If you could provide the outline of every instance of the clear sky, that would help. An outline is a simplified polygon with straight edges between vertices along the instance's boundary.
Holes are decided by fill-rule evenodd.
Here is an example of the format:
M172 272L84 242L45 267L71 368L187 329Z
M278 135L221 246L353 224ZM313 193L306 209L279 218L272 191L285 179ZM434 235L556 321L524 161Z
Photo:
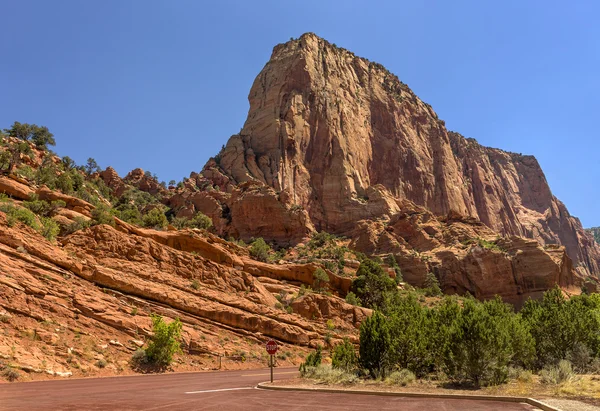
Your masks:
M275 1L91 0L0 0L0 128L8 127L14 120L48 126L57 139L56 152L82 163L92 155L103 168L111 165L123 176L136 166L156 173L162 181L178 180L201 168L243 124L248 108L247 96L253 80L270 57L273 46L309 31L388 68L434 108L449 128L489 146L537 156L555 195L565 202L571 213L581 218L584 226L600 226L599 110L600 106L600 1L551 1L480 1L375 1L279 0Z

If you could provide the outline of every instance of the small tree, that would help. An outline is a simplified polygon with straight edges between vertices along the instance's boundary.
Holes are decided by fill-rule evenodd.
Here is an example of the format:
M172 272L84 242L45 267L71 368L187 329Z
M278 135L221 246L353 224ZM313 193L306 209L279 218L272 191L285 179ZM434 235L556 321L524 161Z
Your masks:
M258 238L251 243L250 251L250 255L255 259L259 261L265 262L267 261L269 252L271 248L264 240L263 238Z
M115 225L114 218L112 214L111 215L110 210L106 205L102 204L93 209L91 213L92 219L94 225L106 224L110 225L114 227Z
M85 172L86 172L88 176L96 172L100 172L100 168L97 163L96 160L90 157L87 161L85 167L84 165Z
M515 355L515 333L520 341L518 346L532 348L534 343L530 334L516 323L519 319L513 312L511 307L503 303L498 296L497 299L480 303L473 299L466 299L458 317L450 331L447 349L444 360L446 374L453 380L457 382L469 382L477 386L503 383L508 375L508 366Z
M352 291L358 296L365 307L372 308L381 307L384 301L384 297L386 293L398 289L393 279L382 269L380 265L369 259L364 259L361 263L357 272L357 277L352 284Z
M187 226L194 228L204 229L208 229L213 226L212 219L201 212L198 212L187 224Z
M344 338L343 342L335 346L332 353L332 368L342 369L346 371L350 371L355 370L358 364L358 358L355 351L354 347L347 338Z
M361 304L360 300L356 295L354 292L350 291L346 296L345 301L350 304L357 306L360 306Z
M373 378L379 377L384 378L389 367L389 358L391 342L389 326L386 318L381 312L375 311L372 316L364 320L360 327L359 363L363 368L367 369Z
M17 167L21 164L21 157L24 156L31 157L33 153L29 144L25 141L14 143L5 143L6 150L0 154L0 169L4 171L10 175L14 170Z
M54 147L56 143L52 133L50 133L47 127L43 126L39 127L34 125L34 129L32 135L32 141L38 148L47 149L48 144L49 145Z
M318 268L314 271L313 276L313 289L317 292L321 292L325 290L329 282L329 277L326 272L322 269Z
M142 217L142 222L145 227L153 228L158 229L162 229L166 228L168 224L168 220L164 213L161 209L157 207L158 208L154 208Z
M48 128L44 126L38 126L34 124L20 123L15 121L10 129L5 129L5 131L9 136L18 138L22 140L30 140L39 148L46 149L48 145L54 146L56 143L54 139L53 134L49 132Z
M170 365L175 354L181 352L180 342L182 327L182 323L178 318L167 325L161 315L152 314L153 335L150 337L150 341L145 351L148 362L159 367L166 367Z
M401 271L401 270L393 254L388 254L384 260L385 263L394 270L396 277L395 275L395 280L396 284L402 283L403 279Z
M429 272L424 283L425 294L428 296L440 296L442 293L437 277L431 272Z
M319 366L322 362L322 347L319 345L317 345L316 350L308 355L305 360L300 366L299 370L302 376L308 367L315 367Z

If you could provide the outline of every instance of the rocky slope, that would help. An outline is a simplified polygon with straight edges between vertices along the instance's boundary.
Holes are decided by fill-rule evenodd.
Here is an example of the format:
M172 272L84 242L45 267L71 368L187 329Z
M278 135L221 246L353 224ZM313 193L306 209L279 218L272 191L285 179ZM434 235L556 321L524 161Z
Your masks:
M593 227L585 230L592 235L595 240L599 245L600 243L600 227Z
M192 174L191 181L199 187L219 188L218 192L188 193L174 199L174 207L201 210L212 217L219 232L247 238L258 235L285 244L294 244L313 229L348 235L360 220L391 219L400 211L399 200L409 200L439 216L451 213L476 218L502 236L519 236L534 239L543 245L564 245L580 276L599 275L600 250L580 224L551 192L544 175L535 158L488 148L447 130L432 108L421 100L404 84L379 64L370 62L309 33L297 39L275 47L270 60L255 80L249 95L250 108L246 122L240 133L231 137L220 154L209 161L200 175Z
M221 355L224 368L256 367L264 365L264 343L269 337L280 341L283 356L281 362L297 363L308 348L320 344L333 344L344 336L356 340L356 328L370 310L348 304L340 297L309 293L299 296L299 285L312 285L312 274L318 266L314 264L267 264L250 259L245 249L202 230L159 231L137 227L114 218L114 226L99 224L60 237L58 241L49 241L28 225L10 219L8 213L0 212L0 320L0 363L27 372L20 379L76 375L95 375L132 372L129 363L132 354L151 332L150 313L157 313L168 318L180 318L184 325L184 353L173 367L177 370L215 368ZM11 196L1 200L2 209L20 209L35 194L40 198L64 201L50 216L63 227L89 217L97 207L83 200L14 178L0 177L0 191ZM350 282L330 272L332 291L343 295ZM280 302L293 307L286 311Z

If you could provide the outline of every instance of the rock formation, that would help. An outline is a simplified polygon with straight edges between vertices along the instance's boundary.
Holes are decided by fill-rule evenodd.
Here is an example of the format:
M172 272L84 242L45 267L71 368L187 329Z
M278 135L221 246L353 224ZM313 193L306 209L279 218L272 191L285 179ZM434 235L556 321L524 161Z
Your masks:
M370 62L309 33L297 39L275 47L270 60L255 80L249 95L250 107L247 119L240 133L231 137L222 152L208 162L196 179L197 183L224 191L223 198L197 205L197 209L210 214L227 214L228 223L221 230L247 238L258 235L283 243L295 243L302 232L313 228L346 235L353 231L359 220L390 219L399 211L398 201L409 200L441 217L451 213L476 218L502 236L520 236L534 239L543 245L563 245L580 275L599 275L600 250L580 224L551 192L544 175L535 158L480 146L476 141L448 131L435 112L394 75L377 63ZM261 197L250 196L247 200L236 194L238 184L252 181L273 189L269 195L263 187ZM257 220L259 228L241 227L234 215L222 211L237 208L249 227ZM289 213L289 209L302 210L302 215L294 219ZM263 204L269 215L269 221L261 221ZM245 205L246 200L260 206L256 207Z

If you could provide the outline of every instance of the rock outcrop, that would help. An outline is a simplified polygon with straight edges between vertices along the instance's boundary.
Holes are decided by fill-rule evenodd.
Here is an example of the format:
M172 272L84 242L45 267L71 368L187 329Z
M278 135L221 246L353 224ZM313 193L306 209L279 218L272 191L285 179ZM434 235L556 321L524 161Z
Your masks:
M360 220L391 219L398 211L397 201L409 200L441 217L450 213L476 218L501 235L530 237L543 245L563 245L580 275L599 275L600 250L580 224L551 192L544 175L535 158L483 147L472 140L448 131L431 107L419 99L406 85L380 65L359 57L312 34L306 34L298 39L275 47L270 60L255 80L249 95L250 108L246 122L240 133L231 137L223 150L205 166L201 176L223 192L232 193L240 183L255 181L276 191L270 200L262 198L261 202L285 199L297 209L306 210L305 230L313 228L339 234L349 234ZM270 226L260 222L262 210L242 214L246 225L259 220L263 237L282 242L296 242L297 229L282 230L282 221L289 220L284 207L268 205ZM250 209L239 196L235 201L221 201L227 208ZM235 228L242 237L251 234L244 228ZM232 214L231 225L239 224ZM248 202L258 201L255 197L249 197Z

